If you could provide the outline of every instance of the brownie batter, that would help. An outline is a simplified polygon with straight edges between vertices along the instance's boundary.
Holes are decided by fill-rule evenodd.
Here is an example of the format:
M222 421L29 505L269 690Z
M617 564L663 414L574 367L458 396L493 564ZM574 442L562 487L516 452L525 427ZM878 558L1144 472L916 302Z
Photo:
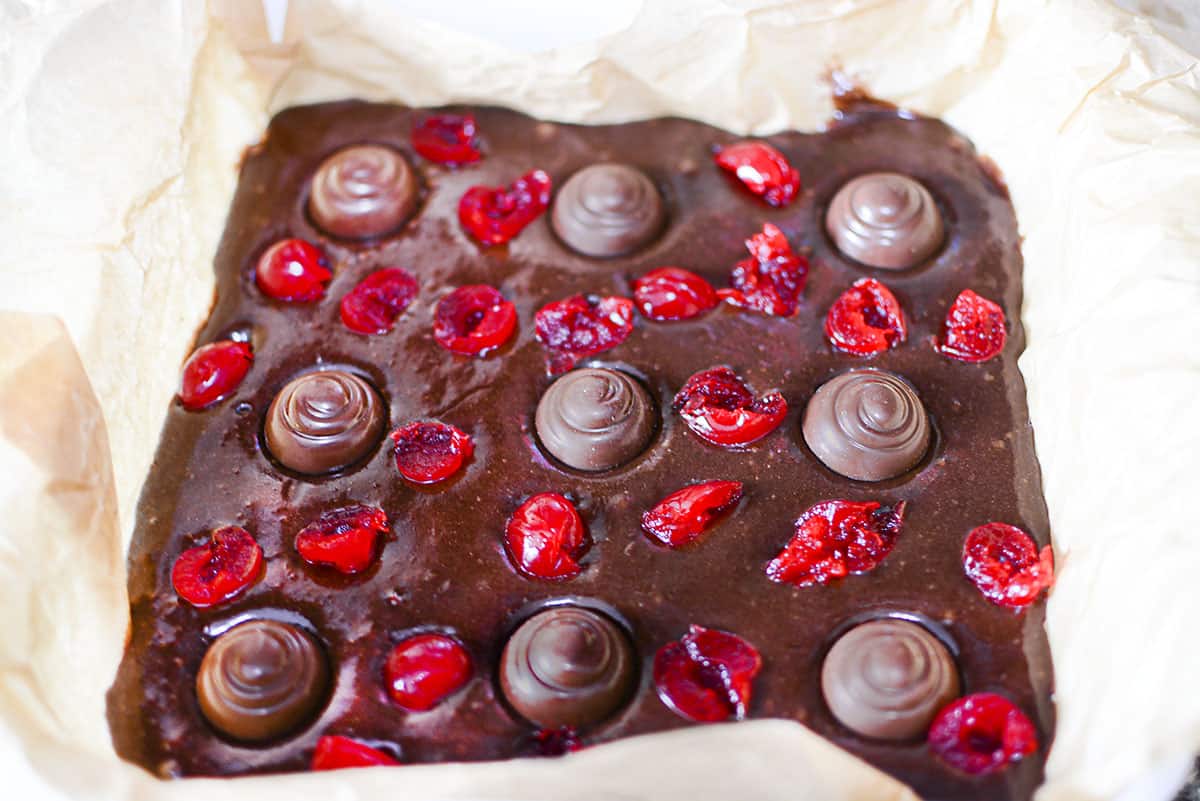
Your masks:
M173 402L141 501L130 556L131 640L108 702L116 751L163 777L304 770L323 733L395 744L405 763L501 759L535 754L538 723L577 719L584 744L692 725L658 699L649 669L657 649L698 625L739 634L762 655L747 717L793 719L934 799L1028 799L1039 782L1053 733L1052 681L1042 599L1021 613L990 603L964 575L961 554L966 532L991 520L1014 524L1046 545L1050 532L1017 358L1023 349L1020 236L1009 196L966 139L944 124L866 102L850 103L826 132L764 136L801 175L801 194L787 206L772 208L712 163L714 149L738 137L696 122L671 118L596 127L556 124L493 108L452 109L475 114L484 158L452 169L414 154L408 138L419 112L398 106L345 102L284 110L247 157L216 259L216 302L197 343L243 338L254 347L253 365L233 396L198 412ZM579 366L615 370L639 408L612 410L629 432L587 443L565 439L553 385L532 321L540 306L579 293L631 296L631 281L656 267L681 266L724 288L750 237L769 221L811 260L807 286L795 317L766 316L725 305L692 320L659 324L637 315L630 338ZM1037 754L988 777L960 774L931 755L917 724L897 726L824 699L821 668L834 642L881 616L919 625L844 664L930 681L928 693L1000 692L1033 719L1042 745ZM874 571L800 589L768 580L763 567L791 538L796 517L827 498L908 505L896 547ZM255 726L204 707L229 707L229 698L195 692L209 647L263 620L276 622L301 651L286 658L309 666L292 699L276 699L289 723ZM669 407L689 375L727 364L759 392L777 388L790 406L783 425L745 450L727 450L701 442ZM514 570L501 542L507 518L527 497L561 492L577 504L592 540L579 576L563 583L532 580ZM225 524L245 527L263 548L263 576L232 601L200 610L175 595L170 572L177 555ZM429 712L408 713L390 701L382 675L392 645L418 632L445 632L467 648L473 668L469 683ZM908 339L871 359L836 352L823 335L824 315L838 295L863 276L884 280L904 307ZM434 306L452 288L490 283L517 306L519 333L486 359L452 355L432 337ZM535 168L550 174L557 191L550 208L505 246L482 248L459 227L457 203L469 186L502 186ZM355 503L385 510L391 527L366 571L347 576L302 560L292 544L298 531L327 511ZM881 431L904 442L885 464L867 461L839 436L874 442L880 431L820 435L809 430L807 404L834 377L868 366L899 378L863 392ZM699 542L679 550L664 548L640 530L641 513L684 485L718 479L744 482L745 498ZM450 481L419 488L399 476L385 430L428 418L456 426L474 438L474 456ZM1009 335L1001 356L978 365L948 359L930 346L954 298L967 287L997 302L1007 313ZM335 276L319 303L271 301L254 284L259 254L286 236L321 246ZM386 335L356 335L339 319L339 300L370 272L400 266L418 279L419 294ZM377 191L354 180L383 173L404 177L403 195L382 194L360 225L339 216ZM852 179L876 172L892 176L839 201L834 198ZM527 621L562 607L588 611L540 628ZM578 669L554 668L553 658L575 659ZM311 434L325 450L302 447Z

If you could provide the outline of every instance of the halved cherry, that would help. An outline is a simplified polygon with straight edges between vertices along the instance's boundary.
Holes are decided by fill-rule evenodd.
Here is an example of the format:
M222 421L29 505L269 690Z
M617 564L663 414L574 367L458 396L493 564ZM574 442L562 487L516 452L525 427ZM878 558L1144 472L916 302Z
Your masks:
M426 633L412 636L399 642L388 655L384 668L386 686L393 701L408 711L419 712L430 710L467 683L472 673L471 660L465 649L457 640L442 634Z
M548 366L551 373L559 373L570 369L582 358L614 347L625 341L633 330L633 302L627 298L616 296L575 295L566 299L548 304L535 314L535 336L549 351Z
M367 568L374 559L378 536L388 530L388 520L384 510L360 504L327 511L296 534L294 544L301 557L310 564L328 566L346 574L355 574Z
M931 725L928 736L930 750L951 767L972 775L985 775L996 773L1038 751L1037 731L1027 716L1010 700L994 693L978 693L956 699L939 712Z
M858 502L843 500L831 500L818 503L804 512L795 522L795 533L786 546L765 568L771 581L802 587L828 583L835 579L872 570L890 553L900 533L906 503L902 501L894 506L884 506L877 502Z
M781 152L765 142L743 140L720 148L715 155L715 161L723 169L735 175L752 194L759 196L771 206L781 207L789 204L796 196L800 187L800 176Z
M508 187L473 186L469 188L460 200L458 215L461 225L468 234L485 246L502 244L510 240L546 210L549 204L552 185L550 177L542 170L534 170L521 177Z
M243 342L225 340L207 344L195 350L183 367L179 396L181 404L190 411L197 411L218 402L235 391L248 372L253 362L253 354L249 345Z
M578 575L582 569L578 562L591 545L590 538L576 508L567 498L555 493L541 493L531 497L516 509L508 521L505 532L505 547L510 560L519 571L529 577L554 581L570 579Z
M318 741L311 760L310 769L314 771L336 770L345 768L379 766L393 766L402 764L389 754L353 739L335 735L327 735L321 737Z
M411 139L414 150L423 157L434 162L453 165L476 162L482 157L474 117L469 114L439 114L423 116L414 126Z
M768 222L759 233L745 241L750 257L737 263L731 275L732 288L718 290L719 297L735 306L776 316L793 316L798 312L800 298L807 281L808 263L807 258L794 252L780 229Z
M724 447L739 447L747 445L767 435L779 426L787 413L787 403L779 392L771 392L756 399L746 383L730 367L720 366L693 374L674 398L673 406L691 430L707 442Z
M752 683L761 668L761 656L750 643L732 633L691 625L688 632L680 640L667 643L656 654L653 667L653 677L658 694L663 703L682 717L699 722L718 722L732 717L739 720L746 716L751 699Z
M858 280L836 300L829 310L825 322L825 333L833 347L840 351L856 355L871 355L885 351L904 341L907 333L906 323L899 303L892 292L881 282L871 277Z
M1018 527L998 522L992 522L973 529L965 540L962 557L965 574L987 599L996 604L1020 610L1034 602L1042 591L1052 586L1054 581L1053 551L1049 545L1039 550L1031 537Z
M473 443L469 435L454 426L435 421L412 422L391 433L397 467L403 478L418 484L432 484L445 480L458 471L473 453Z
M700 315L714 308L718 302L716 291L704 278L690 271L676 267L662 267L649 272L633 282L635 302L640 310L647 318L659 321L669 321L689 319Z
M489 285L469 285L458 288L440 300L435 311L434 336L441 345L454 353L483 356L501 346L511 338L517 327L517 315L514 305L503 297L499 291Z
M226 526L212 531L208 541L183 551L177 558L172 568L172 583L178 595L194 607L207 608L233 599L253 583L263 571L263 551L256 541L245 529L235 526Z
M341 319L348 328L358 333L369 334L382 334L390 331L399 317L417 295L418 287L416 279L408 272L400 268L385 268L374 272L367 276L352 290L343 297L340 306Z
M723 513L733 508L743 496L743 486L741 482L728 480L713 480L687 486L667 496L650 510L643 514L641 523L644 530L663 544L673 548L681 547L694 541L717 521Z
M277 241L260 256L256 268L256 283L263 293L277 300L292 302L308 302L317 300L324 296L326 286L332 278L325 256L319 248L303 239L292 238Z
M935 348L944 355L968 363L984 362L998 355L1003 349L1006 339L1006 320L1002 307L967 288L959 294L950 309L944 322L941 336L935 343Z

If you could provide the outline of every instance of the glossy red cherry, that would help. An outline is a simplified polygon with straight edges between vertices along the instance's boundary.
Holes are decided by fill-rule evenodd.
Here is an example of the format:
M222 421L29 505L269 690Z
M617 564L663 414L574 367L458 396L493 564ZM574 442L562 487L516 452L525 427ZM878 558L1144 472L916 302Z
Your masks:
M359 767L384 766L394 766L402 764L389 754L347 737L326 735L321 737L318 741L311 760L310 769L314 771L320 771Z
M205 345L194 351L185 364L183 369L179 394L181 404L189 411L196 411L207 407L225 398L237 389L252 365L253 355L250 347L247 343L225 340Z
M795 524L795 534L785 547L766 567L767 576L773 581L801 587L828 583L835 579L866 572L876 567L891 551L900 533L906 502L901 502L892 507L873 502L855 502L843 500L831 500L817 503L802 514Z
M432 484L445 480L457 472L473 453L473 441L466 433L454 426L436 421L413 422L396 430L391 435L398 470L405 479L418 484Z
M489 285L469 285L457 289L440 300L435 311L434 335L439 344L457 354L483 356L501 346L511 338L517 327L517 314L514 305L503 297L499 291Z
M256 283L263 293L277 300L292 302L311 302L323 297L326 286L333 277L324 255L318 247L302 239L293 238L278 241L266 250L259 259L256 269Z
M479 146L475 120L472 115L440 114L425 116L418 120L412 131L412 143L414 150L424 158L442 164L464 164L478 161L482 156Z
M935 343L935 348L946 356L969 363L984 362L998 355L1003 349L1006 339L1006 321L1004 313L999 305L967 289L961 292L952 305L944 322L941 336Z
M1038 751L1037 731L1027 716L1012 702L1000 695L989 693L978 693L957 699L946 706L935 717L928 734L928 743L931 751L951 767L972 775L994 774Z
M173 565L172 582L177 594L194 607L207 608L232 599L249 587L261 575L263 564L263 552L257 541L244 529L233 525L213 530L207 543L189 548L180 554Z
M575 295L564 300L551 303L541 308L535 315L535 336L550 352L548 359L549 371L553 374L571 369L581 358L610 349L624 342L633 330L633 302L627 298L616 296Z
M714 480L687 486L669 495L642 515L642 526L645 531L661 543L673 548L681 547L692 542L717 522L723 514L733 508L743 496L742 482L726 480Z
M468 682L472 673L471 660L464 647L453 638L442 634L429 633L412 636L398 643L388 655L385 666L385 681L390 696L395 703L411 712L423 712L433 708Z
M385 268L372 273L365 278L352 290L343 297L340 306L341 319L350 330L364 334L383 334L391 330L399 316L403 313L417 295L418 287L416 279L408 272L400 268Z
M651 271L633 282L635 303L646 318L661 321L668 321L689 319L700 315L714 308L718 302L716 291L706 280L692 272L676 267L663 267Z
M718 290L718 296L736 306L774 316L793 316L798 312L800 298L807 281L808 263L806 257L794 253L780 229L767 222L761 232L745 241L750 257L737 263L731 275L733 288Z
M871 278L864 278L857 281L834 302L826 316L825 334L836 350L856 355L873 355L887 350L904 341L907 334L906 322L899 303L892 292L883 283Z
M460 223L466 232L483 245L488 246L506 243L544 212L549 204L552 183L548 175L539 169L526 174L508 187L471 186L461 198L458 211Z
M345 574L355 574L367 568L373 561L379 536L388 530L388 519L383 510L371 506L356 505L327 511L296 534L294 545L301 557L309 564L329 566Z
M587 551L591 543L586 529L575 507L567 498L555 493L542 493L528 498L509 518L505 533L505 546L507 554L518 571L529 577L554 581L570 579L578 575L582 569L578 561Z
M779 392L770 392L757 399L744 381L730 367L720 366L696 373L688 379L674 399L673 406L691 430L707 442L724 447L742 447L762 438L777 428L787 413L787 403Z
M1052 586L1054 581L1054 566L1052 548L1047 545L1039 551L1033 539L1021 529L1004 523L992 522L973 529L965 540L962 559L965 573L987 599L996 604L1020 610L1034 602L1042 591Z
M691 624L689 631L678 641L667 643L656 654L653 667L653 678L659 697L668 708L687 719L700 722L717 722L732 718L740 720L746 716L750 704L753 680L761 668L761 658L757 650L740 636Z
M789 204L796 196L800 187L800 176L782 153L768 143L757 141L739 141L719 149L715 156L716 163L725 170L735 175L752 194L759 196L771 206L781 207Z

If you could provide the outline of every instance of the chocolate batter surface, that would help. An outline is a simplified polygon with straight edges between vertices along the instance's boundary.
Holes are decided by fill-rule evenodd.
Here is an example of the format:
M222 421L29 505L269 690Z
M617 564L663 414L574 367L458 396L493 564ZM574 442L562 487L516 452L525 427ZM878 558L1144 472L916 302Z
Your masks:
M533 728L502 701L496 675L507 636L547 601L579 597L628 626L640 669L633 698L616 716L582 733L586 744L689 726L657 698L649 669L656 649L696 624L738 633L763 654L748 716L796 720L932 798L1027 799L1040 781L1053 727L1051 668L1040 600L1021 615L988 602L963 574L960 549L968 530L995 519L1022 527L1042 546L1050 533L1017 358L1023 348L1020 239L1012 204L967 140L944 124L865 104L849 110L826 132L765 136L801 174L802 194L786 208L769 208L712 163L712 148L738 137L696 122L670 118L596 128L540 122L507 110L471 108L485 147L484 160L452 170L414 155L408 140L417 112L399 106L346 102L284 110L246 160L216 259L217 297L198 344L245 333L254 347L254 365L233 397L197 413L172 404L141 502L130 555L131 641L108 701L117 752L165 777L305 770L316 740L324 733L396 743L406 762L503 759L533 754ZM534 338L533 315L543 305L580 292L631 296L631 280L661 265L685 266L720 287L765 221L776 225L812 262L800 312L793 318L768 317L723 305L696 320L658 324L638 315L629 340L582 365L619 367L641 378L661 409L661 422L647 451L613 471L590 473L568 470L543 455L534 436L534 411L549 382L544 349ZM944 638L957 658L964 693L995 691L1012 699L1039 727L1040 753L997 775L979 778L956 773L933 757L921 739L896 744L865 739L838 723L821 697L821 661L833 641L852 624L884 613L919 619ZM288 472L266 454L263 421L276 393L298 374L320 366L344 367L370 380L386 404L390 427L435 417L473 436L475 456L451 481L419 489L399 477L386 437L364 462L320 478ZM459 198L470 185L503 185L538 167L560 187L577 169L608 161L632 164L651 178L666 200L662 232L645 247L615 258L588 258L557 240L548 210L506 246L483 249L464 233L455 217ZM202 658L217 632L256 616L298 623L324 643L334 680L330 698L314 722L286 738L252 746L222 739L202 718L193 687ZM851 480L830 471L808 450L800 431L805 404L819 385L847 369L869 365L900 374L918 390L935 430L931 452L914 470L878 484ZM825 232L824 210L845 181L871 170L898 172L921 180L945 217L945 242L932 258L911 270L872 270L842 257ZM798 589L768 581L763 567L792 537L794 519L819 500L908 501L904 527L892 553L872 573ZM365 243L330 238L306 211L310 180L323 159L342 147L365 143L388 145L406 155L423 188L419 207L401 229ZM740 453L704 444L670 409L670 400L691 374L721 363L733 367L759 393L776 387L789 402L788 418L774 433ZM501 544L506 518L524 499L539 492L560 492L575 500L594 541L581 576L562 584L529 580L513 570ZM407 713L389 702L381 675L390 646L417 629L451 632L469 649L475 670L468 687L428 713ZM244 526L265 550L265 575L235 601L205 610L193 608L171 589L171 565L179 553L222 525ZM825 313L840 292L867 275L883 279L899 298L909 324L908 341L869 360L833 351L822 332ZM303 563L291 543L299 530L326 510L352 504L378 505L392 522L381 556L365 574L345 576ZM432 339L433 308L455 286L490 283L516 304L521 326L511 343L483 359L454 356ZM639 528L641 513L683 485L714 478L744 481L747 494L736 510L695 545L674 552L652 542ZM942 357L930 344L955 296L966 287L998 302L1008 315L1009 337L1001 357L975 366ZM302 237L323 247L336 275L320 303L273 302L255 287L254 266L261 251L283 237ZM388 335L362 337L340 323L338 301L369 272L400 266L418 277L420 293Z

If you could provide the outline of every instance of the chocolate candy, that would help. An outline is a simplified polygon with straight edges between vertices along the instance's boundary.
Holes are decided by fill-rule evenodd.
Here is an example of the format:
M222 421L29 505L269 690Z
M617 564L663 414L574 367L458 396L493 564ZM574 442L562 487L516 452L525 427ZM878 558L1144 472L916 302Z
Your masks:
M907 269L924 261L940 247L944 235L941 215L929 191L918 181L899 173L869 173L849 181L834 196L826 215L826 230L841 252L848 257L867 266L895 270Z
M311 720L325 701L330 686L330 671L323 649L311 635L296 626L273 620L259 619L242 623L220 635L205 653L196 680L197 699L203 715L214 728L232 739L248 742L260 742L285 736Z
M945 645L924 627L916 623L896 618L881 618L855 627L838 639L825 657L821 674L822 691L829 709L842 724L864 737L893 741L913 739L924 735L937 711L960 694L960 683L955 661Z
M585 168L572 175L560 189L554 202L551 223L554 231L565 244L582 254L599 258L608 258L626 254L645 246L660 232L665 218L662 197L652 181L638 169L624 164L597 164Z
M377 145L356 145L339 150L324 160L313 176L308 205L309 211L316 224L329 233L342 238L359 239L379 236L398 228L412 213L417 203L418 189L417 179L405 158L393 149Z
M611 469L629 461L646 449L655 431L657 416L654 402L641 384L621 371L607 368L580 368L563 375L546 390L538 404L535 419L537 435L544 449L561 462L576 469L593 472Z
M272 455L285 467L304 474L319 475L337 470L357 462L376 446L382 436L386 421L383 403L369 383L357 375L338 369L323 369L300 375L285 386L274 399L268 411L264 428L266 444Z
M866 368L854 370L838 375L817 389L805 409L802 427L804 439L814 454L829 468L846 477L867 481L879 481L901 475L916 465L928 450L931 434L927 413L916 391L900 376L878 369Z
M632 646L627 636L617 624L602 614L576 606L555 606L539 613L523 623L508 640L501 657L500 685L505 698L520 715L542 728L582 728L608 718L628 700L637 681L637 671Z

